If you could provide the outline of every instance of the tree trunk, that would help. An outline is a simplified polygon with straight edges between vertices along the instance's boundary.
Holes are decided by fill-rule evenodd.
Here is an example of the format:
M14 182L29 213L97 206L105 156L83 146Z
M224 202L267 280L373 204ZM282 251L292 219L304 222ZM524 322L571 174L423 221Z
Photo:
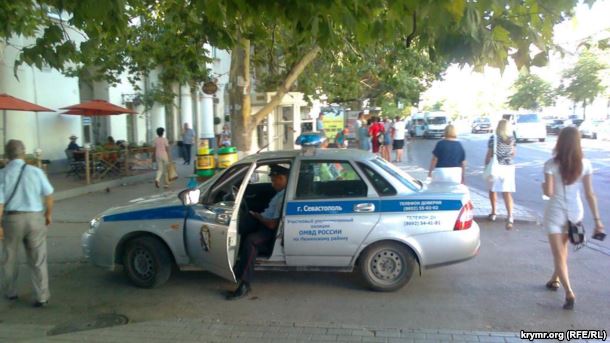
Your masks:
M231 82L230 100L232 123L233 141L233 145L237 147L238 151L249 153L251 149L252 137L257 126L280 104L283 97L290 89L304 70L317 56L321 50L317 45L308 51L299 62L294 65L270 101L258 111L254 114L251 113L251 90L250 61L250 41L246 39L240 39L238 44L234 48L231 54L230 82ZM240 109L237 108L237 104L241 104ZM240 80L239 76L241 76L241 83L237 82Z

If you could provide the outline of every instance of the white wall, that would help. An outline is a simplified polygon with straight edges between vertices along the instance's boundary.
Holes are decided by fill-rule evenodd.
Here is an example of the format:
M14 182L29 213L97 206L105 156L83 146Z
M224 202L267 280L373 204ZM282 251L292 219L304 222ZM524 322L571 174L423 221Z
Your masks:
M80 116L60 115L59 108L75 104L80 102L79 95L78 82L77 78L69 78L54 70L45 67L43 71L23 65L19 67L16 79L13 73L13 65L19 53L15 47L21 47L31 44L33 40L20 37L12 37L9 46L0 47L4 51L0 52L0 93L5 93L43 106L59 112L41 112L37 114L32 112L7 111L7 139L21 139L26 146L27 153L32 153L34 149L40 147L43 151L43 158L52 160L65 158L64 150L69 142L68 138L72 133L81 136L81 120Z

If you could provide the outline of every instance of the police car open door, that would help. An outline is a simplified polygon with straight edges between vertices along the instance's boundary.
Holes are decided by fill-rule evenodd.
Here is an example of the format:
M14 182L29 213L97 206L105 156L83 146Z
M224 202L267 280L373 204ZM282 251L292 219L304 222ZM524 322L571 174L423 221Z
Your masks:
M186 251L190 258L192 263L206 270L224 278L235 282L236 280L233 270L238 248L238 215L243 195L248 184L248 180L254 169L254 165L250 166L233 166L233 168L244 168L235 172L233 176L243 181L233 187L234 201L220 201L214 204L198 204L189 208L190 212L186 220L184 235ZM220 181L229 182L232 180L224 180Z

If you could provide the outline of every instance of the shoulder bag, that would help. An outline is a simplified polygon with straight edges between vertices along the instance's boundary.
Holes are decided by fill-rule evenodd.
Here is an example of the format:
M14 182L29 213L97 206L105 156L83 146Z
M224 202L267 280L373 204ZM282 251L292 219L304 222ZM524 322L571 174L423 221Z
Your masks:
M21 169L19 176L11 194L7 199L4 204L4 209L6 210L8 205L13 198L19 185L23 175L25 169L27 165L25 162ZM5 175L5 180L6 178L6 173ZM6 181L5 184L6 186Z

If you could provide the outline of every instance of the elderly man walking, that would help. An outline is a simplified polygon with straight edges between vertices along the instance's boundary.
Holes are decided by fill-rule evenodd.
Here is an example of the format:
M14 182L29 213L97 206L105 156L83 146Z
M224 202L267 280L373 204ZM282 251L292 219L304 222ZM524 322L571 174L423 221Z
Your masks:
M28 165L24 162L25 148L23 142L16 140L10 140L5 147L5 152L10 162L0 172L0 233L3 233L2 280L2 287L5 297L9 300L14 300L18 298L16 286L18 277L18 255L19 245L23 242L26 252L28 265L30 269L35 295L34 307L42 307L47 305L50 295L48 283L47 256L46 238L47 234L47 226L51 224L53 205L53 188L42 170L36 167Z

